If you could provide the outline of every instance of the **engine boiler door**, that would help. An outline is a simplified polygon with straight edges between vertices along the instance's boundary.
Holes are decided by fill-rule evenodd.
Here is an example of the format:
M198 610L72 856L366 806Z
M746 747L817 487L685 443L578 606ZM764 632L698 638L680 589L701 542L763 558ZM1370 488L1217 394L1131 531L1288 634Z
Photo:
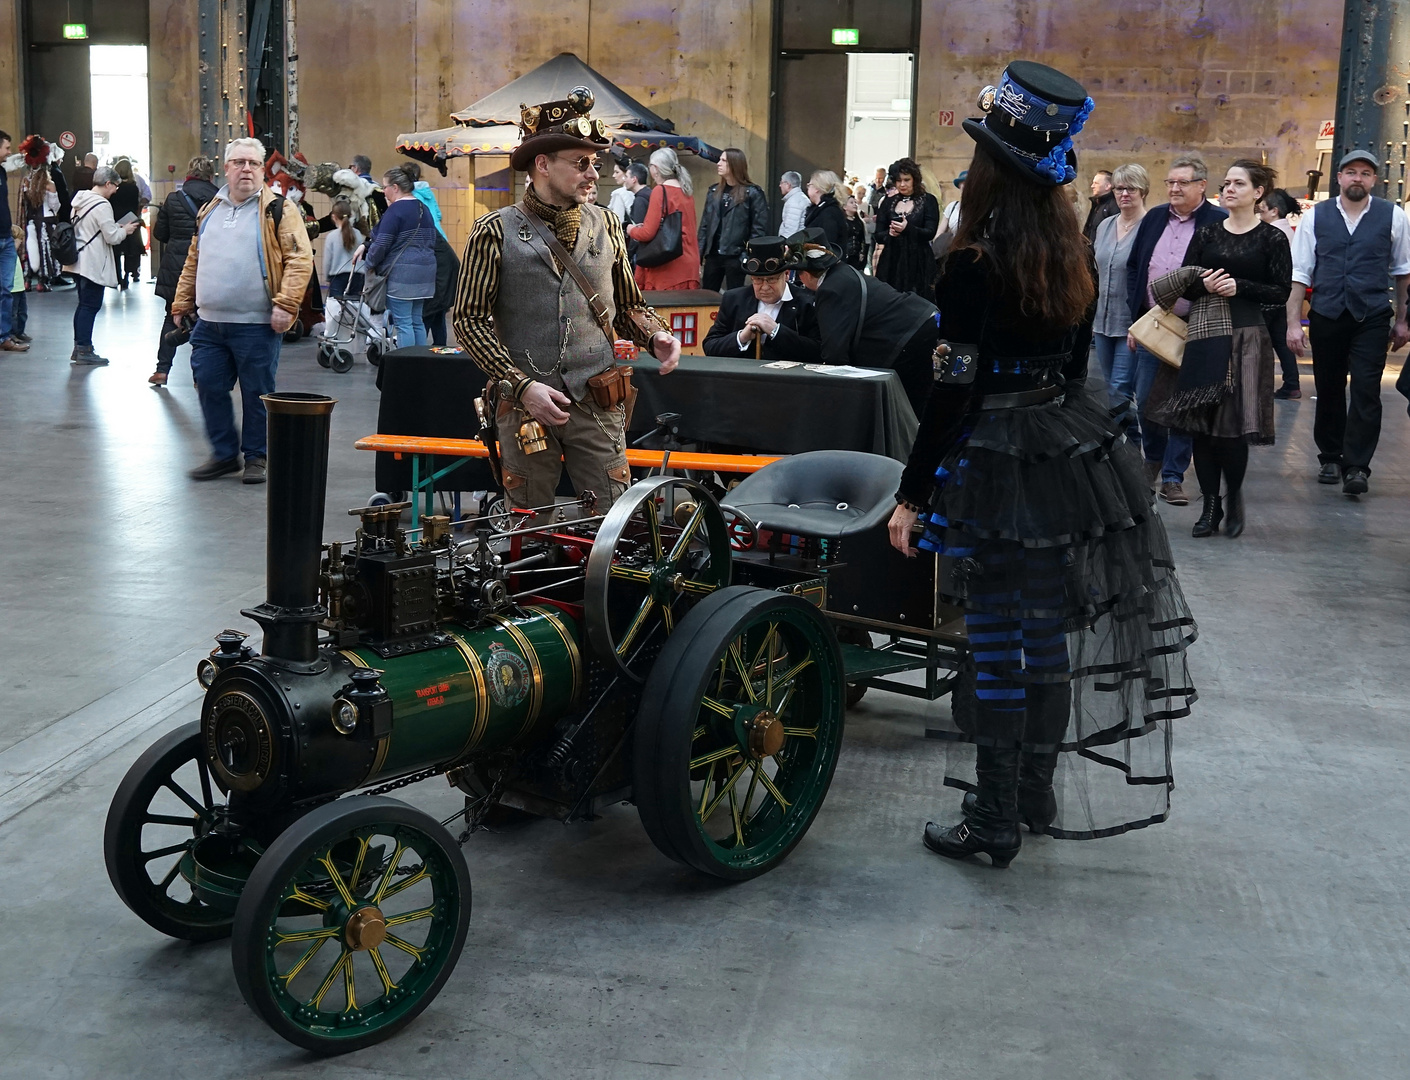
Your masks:
M274 759L274 734L264 707L245 691L230 690L218 697L207 713L202 726L207 759L218 776L230 789L245 792L254 791L267 781L273 771Z

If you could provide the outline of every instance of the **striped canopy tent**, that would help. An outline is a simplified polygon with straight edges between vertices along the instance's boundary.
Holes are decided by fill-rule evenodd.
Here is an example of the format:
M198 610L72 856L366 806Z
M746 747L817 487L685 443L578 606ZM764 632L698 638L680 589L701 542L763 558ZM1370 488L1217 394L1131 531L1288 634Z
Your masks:
M431 131L399 135L396 146L397 152L435 167L445 174L449 158L508 154L521 140L517 124L521 104L535 104L564 99L575 86L588 86L594 94L593 117L604 121L613 144L628 150L666 148L695 153L710 160L719 160L721 151L695 137L676 133L673 123L650 110L570 53L563 53L453 115L454 126Z

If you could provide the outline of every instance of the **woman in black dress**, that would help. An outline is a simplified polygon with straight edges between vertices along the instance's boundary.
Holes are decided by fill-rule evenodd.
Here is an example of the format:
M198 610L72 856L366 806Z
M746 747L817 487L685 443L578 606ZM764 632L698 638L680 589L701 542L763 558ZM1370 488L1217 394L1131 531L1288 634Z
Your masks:
M111 200L115 220L119 221L128 214L139 215L143 206L140 190L136 184L130 159L120 157L113 165L121 181ZM140 225L116 248L119 276L119 288L126 291L130 279L134 283L140 282L141 259L145 250Z
M936 197L926 192L919 167L913 159L903 158L891 165L890 176L896 192L883 199L877 211L874 235L879 252L875 269L876 277L899 291L914 292L930 300L934 299L935 260L930 245L939 227L940 211Z
M1189 245L1183 267L1151 284L1157 299L1182 295L1194 302L1189 314L1191 331L1180 373L1168 368L1160 372L1161 387L1154 387L1146 410L1161 423L1192 433L1193 461L1203 497L1203 512L1191 531L1194 538L1210 537L1223 523L1226 536L1238 537L1246 524L1241 486L1247 469L1249 444L1270 445L1274 442L1274 344L1262 310L1269 305L1284 306L1291 289L1292 262L1287 234L1258 218L1257 204L1275 183L1275 172L1259 162L1241 159L1231 165L1221 186L1221 205L1230 216L1199 229ZM1221 332L1200 336L1193 328L1206 321Z
M1167 818L1171 785L1169 721L1188 714L1194 696L1183 653L1196 634L1138 452L1126 439L1124 418L1085 383L1096 293L1095 266L1062 186L1076 176L1070 136L1079 132L1093 105L1080 84L1044 65L1015 61L981 101L991 116L963 124L978 144L963 195L960 227L938 282L942 345L937 349L937 374L889 524L893 546L912 555L912 526L923 525L919 548L935 554L938 599L963 609L972 658L952 693L950 722L934 721L978 783L952 768L945 784L972 790L957 826L926 825L923 842L933 851L955 859L986 852L995 866L1006 867L1020 848L1019 823L1060 838L1094 838L1149 825Z

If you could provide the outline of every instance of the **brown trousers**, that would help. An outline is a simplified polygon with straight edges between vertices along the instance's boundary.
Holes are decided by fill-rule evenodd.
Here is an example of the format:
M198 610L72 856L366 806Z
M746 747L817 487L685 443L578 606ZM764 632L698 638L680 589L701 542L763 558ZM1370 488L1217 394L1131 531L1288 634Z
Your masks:
M563 468L566 467L576 493L591 491L597 496L597 513L603 513L631 484L625 451L625 409L601 410L589 399L571 404L568 422L556 428L544 425L548 446L537 454L524 454L515 435L530 414L511 402L501 402L498 418L499 438L504 486L509 505L515 508L544 507L553 503Z

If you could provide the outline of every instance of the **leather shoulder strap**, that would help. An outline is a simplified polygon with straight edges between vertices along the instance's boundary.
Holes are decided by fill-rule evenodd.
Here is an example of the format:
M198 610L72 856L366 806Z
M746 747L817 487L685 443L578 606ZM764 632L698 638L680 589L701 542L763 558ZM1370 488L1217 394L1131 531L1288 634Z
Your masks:
M615 336L607 306L588 280L580 265L539 217L522 204L518 208L530 225L553 253L560 264L578 286L586 299L595 320L609 341L613 341Z

